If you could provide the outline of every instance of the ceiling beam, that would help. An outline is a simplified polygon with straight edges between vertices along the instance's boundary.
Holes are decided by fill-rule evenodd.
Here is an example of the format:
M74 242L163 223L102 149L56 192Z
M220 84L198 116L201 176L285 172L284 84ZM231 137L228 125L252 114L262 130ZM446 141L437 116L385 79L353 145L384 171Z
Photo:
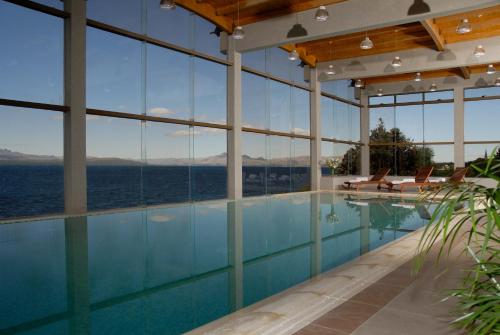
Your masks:
M439 27L435 24L433 19L426 19L421 21L422 26L426 29L428 33L433 40L438 51L444 51L445 49L445 44L446 46L444 39L441 35L440 32Z
M279 47L287 52L291 52L294 48L296 50L299 55L301 60L306 64L314 68L316 65L316 61L317 63L316 57L311 55L308 55L306 49L302 47L298 47L293 44L289 44Z
M463 78L466 79L470 79L471 72L470 68L466 66L461 66L463 67L459 67L459 69Z
M233 20L225 16L218 15L214 7L207 3L201 2L197 0L176 0L175 3L180 6L190 11L195 13L211 22L223 30L231 34L233 30Z
M318 78L321 80L331 80L375 77L392 75L406 73L411 73L471 66L494 63L500 62L500 36L485 39L462 42L448 45L446 50L441 52L432 49L422 48L362 57L343 59L331 62L323 62L317 63L318 72L323 73L327 68L329 64L333 64L337 74L327 78L323 75ZM479 58L473 56L473 50L479 44L483 45L488 52L483 56ZM403 66L396 70L390 65L395 56L399 56L403 62Z
M418 21L472 10L497 5L499 0L424 0L431 8L431 12L414 15L409 15L408 11L415 0L350 0L326 6L331 16L327 22L317 22L314 18L315 8L298 12L297 15L288 15L254 23L245 26L246 37L238 45L238 50L243 52L257 49L307 41L334 36L337 36ZM293 38L287 38L287 33L297 21L308 31L308 36Z

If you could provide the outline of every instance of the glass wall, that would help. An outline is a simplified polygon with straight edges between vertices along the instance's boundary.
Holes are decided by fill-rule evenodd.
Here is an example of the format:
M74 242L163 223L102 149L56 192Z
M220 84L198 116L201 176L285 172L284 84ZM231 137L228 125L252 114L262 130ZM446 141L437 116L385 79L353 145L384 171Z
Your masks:
M500 160L500 152L498 149L500 146L500 133L498 127L500 120L500 110L499 106L500 100L500 87L485 87L483 88L476 88L466 89L464 93L465 98L464 109L465 153L465 162L466 166L473 164L480 166L484 165L487 157L494 153ZM471 176L478 174L471 168L468 173Z
M370 97L370 174L382 167L391 167L391 175L414 176L418 168L430 165L434 166L433 176L449 176L453 172L454 166L453 148L454 136L454 118L453 91L432 92L393 95L378 97Z
M2 50L0 54L0 99L4 99L43 104L48 104L37 109L20 107L0 106L0 219L60 213L64 210L63 158L64 78L64 18L43 13L4 1L0 1L0 39L2 43ZM61 1L38 1L44 4L61 8Z

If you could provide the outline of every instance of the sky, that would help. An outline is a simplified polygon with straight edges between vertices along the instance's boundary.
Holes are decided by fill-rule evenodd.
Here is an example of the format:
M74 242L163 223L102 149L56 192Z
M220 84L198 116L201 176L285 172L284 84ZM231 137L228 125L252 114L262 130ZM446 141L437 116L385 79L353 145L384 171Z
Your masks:
M227 112L226 93L227 77L224 65L197 58L95 29L87 28L87 107L163 117L186 119L225 124ZM63 20L0 0L0 39L5 46L0 54L0 98L59 104L63 104ZM89 116L87 121L88 131L87 141L88 155L96 157L116 157L132 159L174 157L178 158L211 156L226 152L226 135L224 130L163 124ZM158 0L146 0L147 16L142 17L140 0L88 0L88 14L90 18L190 48L221 58L218 39L211 33L213 25L179 8L174 11L158 10ZM309 132L309 100L307 91L243 72L243 122L244 126L305 134ZM40 111L0 106L0 147L32 154L62 155L62 114L58 112ZM373 126L378 117L383 117L387 126L394 125L415 141L453 141L453 103L435 105L398 107L394 118L394 109L372 109L370 121ZM500 103L494 100L465 103L465 141L499 140ZM324 137L355 141L359 140L359 109L324 97L322 103L322 131ZM303 70L294 63L288 61L284 52L276 48L243 54L244 65L303 83ZM269 156L283 155L297 150L287 138L288 146L268 143L262 151L262 140L245 141L244 152L258 156L264 151ZM324 83L324 89L352 99L352 88L348 88L348 81ZM451 161L453 152L446 146L434 146L437 160ZM490 150L488 145L467 145L466 156L484 155L484 149ZM61 8L60 0L39 0L39 2Z

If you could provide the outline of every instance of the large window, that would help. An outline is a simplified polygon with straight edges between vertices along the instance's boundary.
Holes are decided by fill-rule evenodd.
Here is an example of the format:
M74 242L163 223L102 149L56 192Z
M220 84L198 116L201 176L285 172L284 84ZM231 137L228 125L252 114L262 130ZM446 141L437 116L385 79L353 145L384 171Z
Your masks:
M467 166L472 163L479 166L483 165L487 157L494 153L500 146L500 133L498 127L500 120L500 110L499 106L500 98L500 87L485 87L483 88L476 88L466 89L464 93L465 98L464 113L465 165ZM476 175L475 171L470 168L469 175ZM500 159L500 151L496 151L496 157Z
M371 173L382 167L390 167L392 175L415 175L417 168L430 165L434 166L433 176L450 176L454 168L453 147L454 118L453 114L453 91L447 91L437 92L417 93L394 95L370 98L370 169Z

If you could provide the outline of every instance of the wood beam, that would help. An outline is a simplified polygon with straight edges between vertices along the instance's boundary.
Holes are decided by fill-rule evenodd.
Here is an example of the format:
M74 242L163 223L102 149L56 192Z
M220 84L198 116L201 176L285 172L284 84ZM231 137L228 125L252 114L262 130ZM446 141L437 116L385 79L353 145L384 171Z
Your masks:
M470 79L471 71L469 67L465 66L461 67L459 69L461 73L463 78L466 79Z
M445 49L445 44L446 44L444 39L440 33L439 27L436 25L433 19L426 19L421 21L421 23L423 26L427 31L433 40L438 51L444 51Z
M215 8L211 5L207 3L196 1L198 0L176 0L176 4L206 19L225 31L229 33L232 33L234 27L232 19L228 17L224 16L218 15Z
M295 46L297 45L292 44L288 44L286 45L280 46L281 49L290 52L294 49L296 50L299 55L300 59L306 64L313 68L316 66L317 61L316 57L312 55L308 55L307 52L306 48L300 47Z

